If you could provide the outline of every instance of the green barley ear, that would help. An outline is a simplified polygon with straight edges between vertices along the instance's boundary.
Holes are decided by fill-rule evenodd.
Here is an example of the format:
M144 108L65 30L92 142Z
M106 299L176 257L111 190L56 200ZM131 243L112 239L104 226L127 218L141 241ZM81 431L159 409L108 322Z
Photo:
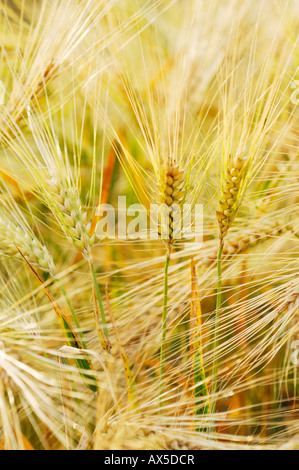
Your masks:
M31 231L19 226L13 222L2 216L0 216L0 252L3 256L12 257L17 259L21 259L18 248L20 249L30 263L38 266L42 270L51 274L54 275L55 271L54 263L52 257L45 246L40 243L40 242Z
M79 193L77 188L64 185L56 178L52 178L48 183L51 194L54 198L58 210L57 213L57 217L67 237L73 244L76 248L86 254L90 253L90 248L94 243L95 235L91 236L89 235L91 226L91 222L87 223L87 212L83 210Z

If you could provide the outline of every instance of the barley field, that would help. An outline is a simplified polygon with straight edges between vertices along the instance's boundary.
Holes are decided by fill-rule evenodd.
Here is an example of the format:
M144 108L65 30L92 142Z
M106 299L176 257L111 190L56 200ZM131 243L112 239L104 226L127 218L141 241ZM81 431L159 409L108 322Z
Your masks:
M299 358L299 34L299 0L9 0L0 1L0 450L299 450L298 376Z

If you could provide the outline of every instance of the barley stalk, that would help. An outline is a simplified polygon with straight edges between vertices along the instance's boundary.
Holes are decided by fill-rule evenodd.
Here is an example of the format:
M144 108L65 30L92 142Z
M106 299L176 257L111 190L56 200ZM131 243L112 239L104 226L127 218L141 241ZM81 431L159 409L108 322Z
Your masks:
M227 167L223 176L220 193L219 206L217 212L217 216L219 228L219 246L217 258L217 274L218 278L217 282L216 305L215 314L214 337L213 377L212 390L212 395L211 412L215 414L216 408L216 403L218 364L217 352L218 344L218 327L221 304L221 262L224 243L224 239L235 218L240 201L242 189L242 184L246 168L246 164L244 167L244 159L239 154L234 159L229 155L227 163Z
M121 357L126 380L127 388L127 392L128 400L132 409L135 410L138 406L138 402L136 394L136 386L135 377L131 369L130 362L128 356L121 343L119 334L114 316L112 310L110 302L109 294L108 285L106 285L106 299L109 316L111 321L116 340L118 347L119 352Z
M91 249L95 240L95 227L93 227L93 236L91 233L92 223L87 221L87 211L83 211L79 193L77 188L68 186L64 187L59 183L57 179L53 178L48 182L51 192L55 199L56 205L59 210L57 217L67 237L80 252L88 259L92 278L94 294L95 318L98 332L101 343L104 349L109 351L111 347L110 345L104 309L91 255ZM102 321L104 334L102 334L102 329L99 324L98 319L98 309L97 304L99 305Z
M191 374L194 390L193 392L194 396L194 412L195 416L203 414L210 414L210 401L208 397L209 393L207 385L203 359L202 342L201 338L202 332L202 316L198 282L196 274L196 271L194 259L192 257L191 262L191 295L190 318L190 345L191 367ZM200 429L196 423L195 430L199 431ZM205 402L203 403L203 398L205 398Z
M75 324L77 328L78 334L80 337L82 345L84 349L88 349L84 339L84 336L81 330L80 324L74 309L70 301L66 291L60 279L56 275L55 279L59 286L69 308L73 319Z
M217 273L218 279L216 301L215 319L214 334L214 346L213 369L213 374L212 391L211 414L215 413L216 409L216 398L215 396L217 392L217 388L218 362L217 358L218 338L218 331L219 313L221 306L221 259L223 248L222 244L219 248L217 259Z
M162 336L161 341L160 364L160 408L162 408L164 401L163 397L165 389L165 354L166 342L167 320L167 316L168 294L168 271L170 259L170 251L168 251L166 257L164 269L164 288L163 299L162 322Z
M100 291L96 277L94 266L91 259L89 261L92 275L93 283L93 293L95 309L95 321L97 326L97 330L100 342L104 350L110 353L111 347L106 320L105 312L101 296ZM100 325L100 323L97 304L100 308L101 319L103 326L103 331Z

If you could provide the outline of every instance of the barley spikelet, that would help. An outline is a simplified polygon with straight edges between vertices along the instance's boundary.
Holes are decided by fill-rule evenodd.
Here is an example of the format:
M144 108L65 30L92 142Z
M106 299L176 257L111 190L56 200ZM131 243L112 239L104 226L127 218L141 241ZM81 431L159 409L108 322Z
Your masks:
M48 183L52 195L55 199L56 205L60 212L57 217L68 239L73 243L76 248L86 254L90 252L90 249L94 242L95 236L90 237L89 232L90 234L91 223L87 223L87 212L82 209L81 200L79 196L78 189L74 187L64 186L55 178L52 178Z

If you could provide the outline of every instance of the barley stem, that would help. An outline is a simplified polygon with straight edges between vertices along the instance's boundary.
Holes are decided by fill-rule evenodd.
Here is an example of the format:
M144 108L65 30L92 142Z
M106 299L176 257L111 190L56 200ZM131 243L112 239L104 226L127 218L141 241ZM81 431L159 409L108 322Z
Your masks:
M78 319L74 310L69 299L62 283L60 279L56 277L56 280L64 297L71 312L72 317L75 324L77 328L78 335L80 336L81 342L84 349L87 349L86 342L85 344L84 338Z
M160 365L160 408L163 404L163 399L162 397L164 393L165 371L165 353L166 331L167 308L168 292L168 270L170 259L170 252L168 248L166 256L164 272L164 294L163 301L162 324L162 337L161 342Z
M216 308L215 315L214 338L214 347L213 370L212 393L211 413L213 414L216 409L216 398L212 397L217 393L217 385L218 363L217 358L218 336L218 330L219 314L221 303L221 259L223 248L223 244L220 244L217 259L217 271L218 281L217 285Z
M202 338L202 316L198 282L197 280L195 263L193 257L191 260L191 294L190 317L190 330L189 341L191 373L194 403L194 412L195 420L194 425L196 433L200 431L205 432L204 428L200 428L196 419L196 416L206 414L210 414L210 403L209 392L207 384L203 359ZM205 400L203 407L203 396Z
M96 277L94 266L92 262L90 260L90 265L93 279L96 295L100 309L102 322L103 324L103 330L106 337L107 338L109 338L106 320L105 313L101 296L99 288Z

